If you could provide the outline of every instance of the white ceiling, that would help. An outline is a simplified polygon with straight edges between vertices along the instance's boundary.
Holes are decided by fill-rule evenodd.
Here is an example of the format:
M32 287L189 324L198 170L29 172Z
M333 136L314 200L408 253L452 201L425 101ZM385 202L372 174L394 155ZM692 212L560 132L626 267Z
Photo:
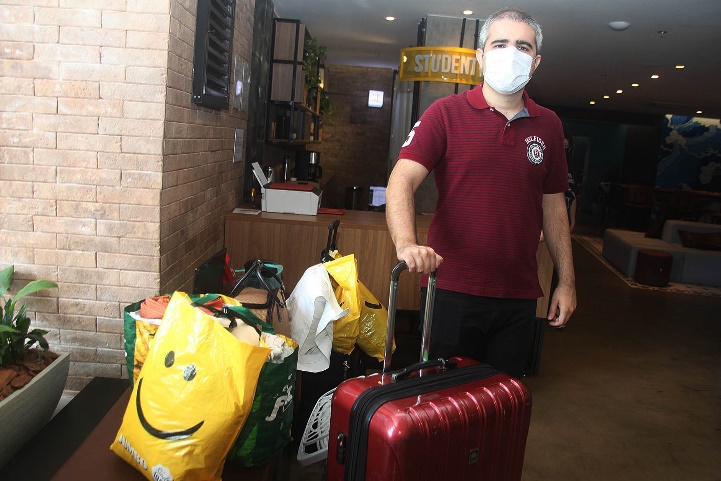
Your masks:
M694 115L697 110L703 111L700 117L721 119L721 0L517 0L512 2L498 0L272 0L278 17L300 19L322 46L327 46L326 64L338 64L398 68L400 48L415 46L419 21L428 14L462 17L462 10L473 10L472 18L483 18L509 4L532 14L543 27L542 63L527 88L532 97L544 106L588 108L621 112ZM608 22L624 19L632 24L626 31L617 32L609 29ZM395 22L385 21L386 16L396 16ZM686 66L682 71L674 68L679 64ZM595 106L588 105L591 99L597 102ZM652 74L660 75L659 79L651 79ZM633 82L640 84L637 88L630 87ZM616 94L616 89L622 89L624 94Z

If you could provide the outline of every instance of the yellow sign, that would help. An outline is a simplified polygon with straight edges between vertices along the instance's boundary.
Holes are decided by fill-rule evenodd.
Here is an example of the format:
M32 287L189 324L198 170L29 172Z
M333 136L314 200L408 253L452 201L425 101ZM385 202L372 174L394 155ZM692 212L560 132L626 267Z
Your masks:
M416 47L405 48L401 50L399 81L421 81L442 82L478 85L482 79L481 67L476 57L476 51L472 49L434 46Z

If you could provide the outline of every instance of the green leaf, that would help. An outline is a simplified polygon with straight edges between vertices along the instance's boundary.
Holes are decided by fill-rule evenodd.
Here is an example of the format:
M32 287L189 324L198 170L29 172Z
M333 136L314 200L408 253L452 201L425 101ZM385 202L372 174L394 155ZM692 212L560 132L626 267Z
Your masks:
M49 345L47 341L41 333L42 332L46 333L49 331L43 331L35 330L27 336L28 341L25 345L25 349L30 349L36 342L45 350L49 349Z
M16 295L14 301L17 302L21 298L25 296L36 292L45 289L53 288L57 288L57 284L51 281L45 280L34 280L29 283L20 290Z
M26 314L28 307L24 304L15 312L16 304L19 299L44 289L57 288L57 283L46 280L35 280L30 282L17 292L14 298L10 296L6 301L4 298L12 283L14 274L14 266L11 265L0 271L0 293L3 297L4 309L0 308L0 364L5 367L23 357L25 352L37 343L45 350L49 350L49 345L44 336L50 331L39 329L35 329L28 333L31 321Z
M1 324L8 326L12 325L12 322L14 314L14 307L11 300L8 300L5 305L5 309L3 313L2 318L0 321Z
M9 326L4 325L0 325L0 333L7 332L16 333L19 332L15 329Z
M20 332L23 333L27 333L29 329L31 322L31 321L28 317L24 316L20 317L20 315L16 320L15 325L16 329Z
M3 296L10 286L11 285L14 273L14 267L15 266L11 265L1 271L0 272L0 296Z

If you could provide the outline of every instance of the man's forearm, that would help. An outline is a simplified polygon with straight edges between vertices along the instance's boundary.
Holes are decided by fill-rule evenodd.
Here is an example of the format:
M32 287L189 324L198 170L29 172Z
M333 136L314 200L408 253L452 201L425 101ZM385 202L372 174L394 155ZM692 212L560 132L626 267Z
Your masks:
M565 202L561 196L559 199L551 198L544 198L544 223L543 230L548 249L557 271L559 279L559 284L569 285L573 286L575 282L570 234L567 216L565 206Z
M398 259L406 262L410 272L429 273L434 271L443 262L443 258L430 247L418 245L416 230L416 217L414 199L415 191L429 172L418 163L408 160L400 159L396 165L390 177L386 191L386 217L390 235L395 246Z
M386 192L386 217L387 223L392 240L397 249L404 246L417 243L417 239L415 219L414 191L412 185L401 178L395 177L391 175Z

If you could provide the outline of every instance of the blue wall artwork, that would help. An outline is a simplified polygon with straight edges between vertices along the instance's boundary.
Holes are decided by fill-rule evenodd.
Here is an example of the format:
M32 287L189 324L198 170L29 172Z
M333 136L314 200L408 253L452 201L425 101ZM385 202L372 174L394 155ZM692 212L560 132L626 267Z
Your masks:
M697 117L669 115L665 117L660 157L657 172L656 183L657 187L686 190L699 190L717 192L721 192L721 126L718 119L708 119Z

